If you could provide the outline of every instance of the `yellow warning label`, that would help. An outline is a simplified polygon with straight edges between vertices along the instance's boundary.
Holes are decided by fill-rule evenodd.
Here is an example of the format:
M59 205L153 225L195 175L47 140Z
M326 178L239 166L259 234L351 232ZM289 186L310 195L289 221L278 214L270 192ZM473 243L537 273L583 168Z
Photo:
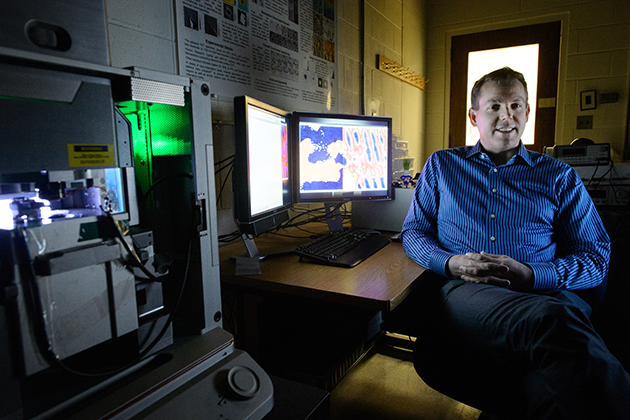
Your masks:
M97 166L115 166L115 161L114 148L113 144L68 144L68 150L69 166L72 167Z

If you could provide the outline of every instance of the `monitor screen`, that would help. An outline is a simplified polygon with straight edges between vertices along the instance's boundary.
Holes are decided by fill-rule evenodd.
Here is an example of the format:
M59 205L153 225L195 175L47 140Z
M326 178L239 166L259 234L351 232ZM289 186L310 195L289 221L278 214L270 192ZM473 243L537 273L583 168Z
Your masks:
M241 233L257 235L277 226L288 219L288 208L292 206L291 169L289 159L290 146L291 114L287 112L247 96L241 96L234 99L235 111L235 164L233 176L233 187L235 202L235 214Z
M364 200L389 200L392 196L392 121L391 117L295 112L293 116L294 131L295 203L321 202L325 203Z

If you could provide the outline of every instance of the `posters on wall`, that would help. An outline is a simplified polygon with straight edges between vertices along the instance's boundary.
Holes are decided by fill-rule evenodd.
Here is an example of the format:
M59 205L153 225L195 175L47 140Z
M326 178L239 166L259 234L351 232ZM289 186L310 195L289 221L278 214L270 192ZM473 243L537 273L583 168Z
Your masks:
M247 95L290 111L336 112L338 108L338 86L335 0L175 0L179 73L194 78L208 80L212 93L222 96L233 96Z

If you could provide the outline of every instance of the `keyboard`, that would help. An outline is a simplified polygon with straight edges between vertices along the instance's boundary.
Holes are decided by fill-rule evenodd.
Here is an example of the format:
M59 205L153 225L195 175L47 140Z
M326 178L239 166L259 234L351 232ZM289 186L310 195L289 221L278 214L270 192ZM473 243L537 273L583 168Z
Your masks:
M355 229L347 228L321 236L311 241L296 248L295 253L301 257L312 262L329 265L348 268L354 267L391 242L388 238Z

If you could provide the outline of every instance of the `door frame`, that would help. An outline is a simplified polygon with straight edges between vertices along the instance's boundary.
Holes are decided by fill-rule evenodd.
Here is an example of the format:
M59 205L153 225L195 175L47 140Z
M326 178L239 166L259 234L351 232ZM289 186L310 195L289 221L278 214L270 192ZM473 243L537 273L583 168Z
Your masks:
M450 102L450 94L451 88L450 81L452 70L450 55L452 42L452 38L456 36L500 29L505 29L558 21L562 23L560 46L560 60L558 74L558 89L555 106L556 123L555 124L555 139L560 141L563 137L564 127L565 105L569 99L566 98L566 88L567 66L566 59L568 52L568 37L567 33L569 26L570 12L553 13L543 17L537 17L529 19L521 19L507 22L491 23L469 27L461 26L457 28L449 29L445 30L445 45L443 89L444 94L443 99L444 110L442 123L443 129L443 136L442 140L443 148L449 148Z

